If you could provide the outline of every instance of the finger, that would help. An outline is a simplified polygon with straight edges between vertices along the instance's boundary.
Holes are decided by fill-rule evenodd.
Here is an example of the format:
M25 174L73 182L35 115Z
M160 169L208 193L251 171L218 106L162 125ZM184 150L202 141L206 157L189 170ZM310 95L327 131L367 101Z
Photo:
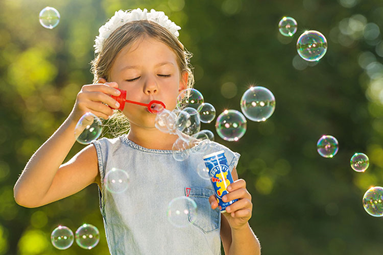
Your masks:
M97 116L103 118L103 119L107 119L114 114L114 112L111 108L104 104L100 102L96 102L89 101L84 108L83 106L85 112L91 112Z
M252 213L250 209L241 209L243 210L239 210L235 212L232 212L230 213L231 217L242 218L246 218L250 219L252 215Z
M243 209L252 209L252 204L250 200L246 199L243 199L239 200L230 205L231 206L226 207L226 211L230 213L230 212L234 212Z
M101 92L105 94L115 96L119 96L121 92L116 88L118 87L117 83L107 83L103 84L99 83L100 84L88 84L83 86L81 90L83 92Z
M222 199L224 202L228 202L233 200L236 199L241 199L246 198L250 200L251 200L251 194L244 188L240 188L242 189L235 190L223 196Z
M78 96L78 101L87 103L87 102L91 101L96 102L101 102L111 107L111 108L118 109L120 105L115 99L110 96L109 96L104 93L97 91L84 91L86 92L81 92Z
M213 210L217 208L218 206L218 204L217 199L215 195L211 195L209 198L209 202L211 206L211 207Z
M98 83L105 83L108 81L104 78L99 78Z
M246 181L242 179L239 179L235 181L228 186L227 189L229 192L242 188L246 188Z

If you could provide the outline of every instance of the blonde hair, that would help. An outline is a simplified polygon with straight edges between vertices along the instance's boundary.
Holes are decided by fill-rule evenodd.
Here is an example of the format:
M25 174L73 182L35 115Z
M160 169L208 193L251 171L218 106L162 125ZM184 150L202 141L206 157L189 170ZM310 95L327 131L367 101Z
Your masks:
M186 50L181 42L169 30L154 22L146 20L139 20L126 23L112 32L110 36L105 41L102 50L91 63L92 67L91 70L94 76L93 82L98 83L99 79L102 78L109 82L109 72L118 53L126 46L131 46L134 42L147 36L156 39L171 48L176 55L179 68L181 73L186 71L188 74L187 88L191 88L194 84L194 77L190 63L191 53ZM116 137L129 131L129 123L126 117L119 111L115 111L115 114L108 120L104 124L105 127L103 136Z

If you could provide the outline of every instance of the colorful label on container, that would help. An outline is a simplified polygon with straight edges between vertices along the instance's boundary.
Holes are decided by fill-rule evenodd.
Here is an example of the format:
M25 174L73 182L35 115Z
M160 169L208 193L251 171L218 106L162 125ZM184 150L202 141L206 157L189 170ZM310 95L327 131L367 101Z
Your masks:
M237 199L227 202L222 202L222 197L228 193L227 188L232 182L233 184L233 179L229 168L227 160L225 156L224 151L219 151L214 153L207 155L203 158L206 166L209 170L209 175L213 186L216 193L217 200L221 213L226 212L226 207L232 204L237 201Z

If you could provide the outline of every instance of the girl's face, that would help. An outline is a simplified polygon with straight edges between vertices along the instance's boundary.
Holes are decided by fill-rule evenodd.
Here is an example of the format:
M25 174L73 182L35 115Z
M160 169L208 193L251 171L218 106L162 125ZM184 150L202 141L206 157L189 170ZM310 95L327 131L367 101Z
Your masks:
M118 54L112 65L110 72L110 81L117 82L119 88L127 91L127 99L144 103L148 103L152 100L158 100L164 102L167 110L173 110L176 106L177 96L181 90L186 89L187 83L187 72L181 73L177 62L176 55L170 47L163 43L155 39L146 36L138 40L131 45L125 46ZM146 107L133 104L127 103L123 112L130 121L131 126L154 127L155 114L150 113Z

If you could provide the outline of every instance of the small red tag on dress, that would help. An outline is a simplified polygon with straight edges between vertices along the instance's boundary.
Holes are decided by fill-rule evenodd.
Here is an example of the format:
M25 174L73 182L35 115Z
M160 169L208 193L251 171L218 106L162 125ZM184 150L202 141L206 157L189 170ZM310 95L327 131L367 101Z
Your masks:
M185 188L186 197L189 197L191 189L192 188Z

